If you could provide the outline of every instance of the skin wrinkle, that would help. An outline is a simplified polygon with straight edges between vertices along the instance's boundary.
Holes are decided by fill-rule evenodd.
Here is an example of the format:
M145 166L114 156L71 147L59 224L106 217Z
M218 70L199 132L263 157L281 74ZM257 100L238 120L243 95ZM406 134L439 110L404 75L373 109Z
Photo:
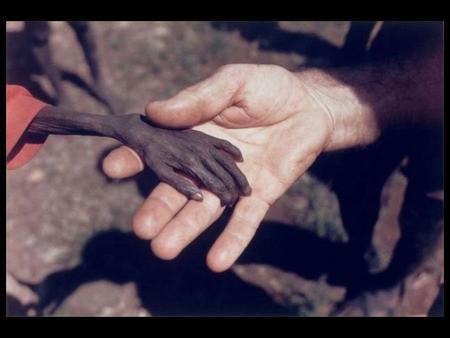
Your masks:
M370 63L344 68L306 70L296 73L265 65L231 65L225 69L231 75L233 70L241 82L238 99L245 108L245 115L228 109L234 102L230 104L229 97L224 98L223 93L212 90L205 99L209 107L214 104L227 107L221 112L209 111L205 108L212 122L205 118L204 124L194 127L209 134L221 136L239 147L245 155L245 161L240 167L248 177L253 189L251 196L240 199L228 224L208 254L207 263L213 271L222 271L228 268L246 247L254 233L253 227L258 226L269 206L306 170L321 152L362 146L376 138L383 124L377 125L378 120L388 119L393 124L410 120L410 108L426 120L429 114L425 114L429 103L424 100L431 93L418 95L415 91L423 89L422 85L434 80L435 76L430 76L428 69L422 69L422 63L412 63L399 70L398 63L405 61L401 59L393 62ZM287 101L286 96L292 93L286 86L295 86L297 100L293 99L288 108L278 103ZM161 114L161 121L167 126L176 125L177 114L171 115L166 112L165 120ZM330 119L316 101L323 99L333 116L334 128L330 126ZM317 99L313 99L304 89L310 83L317 87ZM217 80L235 82L233 78L218 77L216 73L206 80L213 85ZM182 121L187 121L186 115L195 114L187 101ZM216 210L202 204L204 212L210 217ZM192 211L186 207L177 214L187 218ZM260 218L255 215L248 217L249 212L261 212ZM392 121L392 114L397 114L396 121ZM280 111L273 111L273 107L280 107ZM162 222L163 228L169 222ZM203 223L205 228L211 224Z
M234 102L236 106L239 106L239 102L237 102L237 98L242 96L241 95L241 94L243 87L242 77L241 79L242 74L238 73L240 74L233 74L233 79L234 81L229 83L235 83L233 84L235 85L231 86L230 91L231 95L227 94L230 98L226 107L229 107L233 105Z
M190 202L186 209L174 217L168 224L164 233L158 237L156 246L163 250L167 249L167 247L165 248L166 237L169 236L169 241L172 233L177 233L176 240L182 239L178 243L178 248L170 256L170 258L174 258L191 242L205 229L211 225L221 214L223 209L219 204L217 199L213 198L213 199L206 198L204 203L209 203L208 208L216 211L211 216L206 219L201 218L209 215L206 213L193 212L184 217L184 213L187 213L190 208L194 210L201 206L194 202ZM214 196L205 191L206 197ZM168 249L174 249L170 247L173 243L170 244Z
M280 120L276 120L267 122L267 120L273 119L271 115L267 113L261 120L247 112L252 110L248 108L246 104L244 104L245 100L243 98L234 105L228 108L222 113L215 118L220 119L221 124L225 125L229 128L243 128L244 126L248 128L254 127L255 125L262 124L266 127L272 126L290 119L290 116L286 116ZM289 104L294 96L294 91L291 87L295 87L294 82L297 79L293 78L288 78L287 81L290 82L286 85L291 89L287 92L289 93L287 97L283 98L284 102L279 102L276 106L271 108L271 112L272 111L276 112L280 110L285 110L293 104ZM242 109L242 111L252 123L248 124L242 125L242 122L238 123L226 119L226 110L233 109L238 109ZM284 72L286 70L280 67L276 66L267 65L268 67L272 67L278 71L281 70ZM242 97L249 96L246 92L242 93ZM300 108L293 107L294 110L299 110ZM241 90L244 90L245 86L243 86Z
M187 204L189 201L186 196L180 194L176 194L173 196L162 194L157 194L157 192L177 193L177 192L174 188L169 185L165 184L161 184L152 192L143 205L141 209L153 210L154 208L150 206L152 200L160 201L163 203L168 205L171 212L175 215L179 210L181 206Z
M249 240L253 237L259 227L260 223L267 211L269 207L267 203L260 199L256 199L263 203L257 210L260 212L255 212L254 208L248 209L243 208L242 205L245 205L245 200L239 209L240 213L236 210L233 214L229 225L224 230L222 236L230 235L239 242L240 252L249 244Z
M157 201L162 204L163 204L165 208L167 208L171 213L175 213L178 211L171 207L172 204L164 198L160 196L152 196L149 198L155 200L153 201ZM142 208L145 209L145 208L146 207Z
M174 227L175 231L170 232L171 234L176 233L178 233L178 238L182 238L183 235L191 233L195 233L199 232L202 228L201 224L203 223L201 217L202 216L198 214L194 217L188 217L183 220L177 219L173 220L172 223ZM182 229L181 227L177 227L176 225L180 225L180 223L182 224L184 229L180 231ZM171 230L170 226L167 228ZM176 231L178 229L179 231Z
M240 127L238 123L234 123L232 119L227 117L227 115L231 115L230 112L232 111L237 115L244 115L248 117L246 118L251 118L247 112L245 108L241 102L237 102L236 104L232 106L227 108L213 120L220 126L226 125L234 128L238 128Z
M264 144L264 140L263 139L261 143L257 143L255 139L255 137L257 138L263 128L257 127L253 127L246 130L245 131L246 133L245 138L241 138L240 141L240 142L244 144L252 147L256 147L260 146ZM227 132L226 130L225 133Z
M229 160L227 162L224 158L230 155L224 154L223 156L219 156L213 155L213 156L217 161L217 163L222 164L224 168L231 176L230 178L237 183L237 186L244 195L246 196L250 194L251 190L250 186L247 179L239 170L237 164ZM220 166L216 168L221 169ZM220 176L223 177L223 175Z
M243 78L244 78L242 70L247 71L247 67L241 65L238 64L234 65L228 65L222 66L223 72L227 76L232 77L232 81L226 81L231 84L230 88L230 92L234 94L231 96L227 106L231 106L236 100L236 97L242 97L241 92L244 86ZM220 73L220 68L219 71Z
M207 215L203 213L197 213L191 217L187 217L182 220L180 216L171 221L175 230L177 230L183 234L189 234L190 232L185 230L184 226L186 225L194 230L191 235L188 236L184 242L190 242L198 236L204 229L208 227L207 223L208 224L212 223L216 219L218 218L221 207L218 203L214 203L214 205L209 206L216 209L214 213L209 217L204 220L203 218ZM177 224L182 226L176 227Z
M287 109L288 108L285 108L290 106L289 104L294 96L294 92L296 92L292 89L295 87L294 82L294 78L289 78L288 81L290 82L288 86L291 90L288 91L289 95L285 98L283 103L278 103L278 108L276 105L273 110L275 111L279 111L283 109ZM286 117L280 120L279 122L283 122L284 121L290 119L290 117L286 116ZM294 107L293 111L297 111L299 109L296 107ZM263 118L263 120L259 122L265 122ZM273 126L276 123L272 123ZM266 119L268 118L270 117L266 117ZM271 125L271 124L267 124L270 125Z
M241 153L239 149L227 141L223 140L221 141L216 143L214 146L217 148L233 154L233 155L237 161L242 162L243 160L242 154Z
M242 218L240 219L241 216L237 213L233 217L238 220L242 222L247 222L250 224L256 224L257 220L259 219L261 214L265 215L265 211L263 212L255 212L253 206L250 208L243 208L242 206L247 204L245 198L239 209L241 210L244 215L249 216L253 216L253 220L252 217ZM258 197L252 202L254 202L258 201L261 207L259 210L267 210L270 208L271 204L260 197Z
M188 196L192 199L195 199L202 200L203 196L201 194L197 189L190 186L189 185L190 182L180 175L173 176L169 176L169 174L164 170L159 172L161 173L157 176L161 179L160 180L172 186L177 186L177 190Z
M230 168L230 163L234 163L234 157L242 158L239 149L221 140L194 130L167 130L149 125L143 115L135 114L112 116L107 116L74 112L47 105L38 114L29 126L28 132L40 134L85 135L111 137L130 147L131 156L135 157L137 153L161 180L171 185L190 198L198 200L203 199L200 190L190 181L175 171L168 163L182 163L176 168L192 177L198 178L201 184L208 189L216 193L224 204L230 204L233 195L239 196L240 190L234 185L227 188L222 184L221 178L215 175L240 176L236 180L248 186L248 181L242 179L243 176L237 166L232 170L227 170L211 172L201 163L206 153L210 158L214 158L213 153L218 158L225 157L217 165L221 167L225 164ZM215 145L221 145L221 150L217 149ZM121 168L115 168L112 172L121 170ZM138 161L140 169L143 162ZM231 156L226 156L229 152Z
M322 103L322 101L316 97L313 90L309 90L308 87L309 86L304 86L304 89L308 94L315 102L318 106L319 105L326 114L327 115L330 122L330 125L331 133L334 132L335 128L335 123L334 118L330 110L327 106L326 104ZM317 86L316 89L317 91Z
M318 89L318 93L320 93L320 101L330 102L326 107L334 107L330 111L334 121L334 128L330 138L325 148L329 150L339 149L347 145L340 145L347 140L355 139L360 145L367 144L373 141L378 137L376 132L371 137L368 130L376 130L376 127L369 127L373 124L366 119L372 115L366 111L370 108L359 99L355 91L351 86L347 86L335 79L332 75L317 69L307 71L308 82ZM354 125L364 126L361 128Z
M194 92L190 94L197 102L197 104L196 105L200 107L204 105L205 104L202 104L203 99L196 93L198 92ZM196 125L197 125L201 123L203 119L203 113L199 113L198 116L197 121L193 124ZM186 94L186 96L189 96L189 94ZM188 88L187 91L189 90ZM201 111L200 109L199 111Z
M282 186L284 185L277 172L273 171L273 170L270 166L266 168L262 162L254 161L255 165L257 165L260 169L262 171L266 171L270 174L267 176L275 177L278 182L279 185ZM265 201L268 203L270 202Z
M230 227L226 227L224 230L223 235L227 235L233 237L233 239L238 242L237 243L236 247L240 249L238 250L241 251L249 244L247 238L248 238L245 234L244 236L242 230L240 229L237 231L233 231L235 230ZM251 224L249 223L243 223L244 227L242 228L246 229L248 228L248 224ZM252 234L251 232L249 237L254 235L255 232L256 234L256 228Z
M334 82L336 87L336 97L344 97L347 102L341 105L339 110L334 109L336 117L341 117L341 131L338 135L342 139L335 138L336 144L334 148L366 145L376 140L382 132L400 124L413 127L423 123L428 123L441 116L442 105L432 98L440 95L439 89L443 83L443 68L440 62L441 49L434 47L424 52L418 51L413 55L406 57L401 55L384 60L376 60L375 62L363 65L326 70L323 77L327 81ZM422 90L428 83L427 90ZM343 109L350 104L350 109ZM344 95L338 94L344 90ZM325 86L324 90L329 90ZM349 93L345 94L346 89Z
M210 190L217 195L221 195L222 196L221 200L221 204L224 205L231 205L232 203L232 196L231 194L225 185L222 180L215 179L215 180L210 182L210 185L214 187ZM199 172L195 175L199 175L201 176L203 175Z
M235 97L243 97L238 101L231 101L226 109L215 117L214 120L218 125L225 125L229 128L235 128L252 127L255 125L260 124L264 122L266 127L276 124L283 121L284 119L288 119L288 117L283 118L279 121L274 121L267 123L265 121L272 118L269 113L262 119L257 119L256 116L249 114L250 109L247 107L247 103L245 102L245 98L248 94L249 89L244 85L240 85L239 92L235 94ZM242 113L247 116L247 120L252 121L251 125L247 123L243 126L241 122L236 123L229 119L227 117L232 110L236 110L241 109ZM284 102L280 103L277 103L279 107L276 106L271 108L272 111L277 111L281 109L286 109L286 107L293 96L294 90L291 89L287 98L284 98ZM278 66L266 65L258 65L258 69L260 66L271 67L278 72L281 71L286 73L286 70ZM293 84L295 78L288 78L287 80L289 85ZM239 119L243 119L240 116ZM254 87L252 90L255 91Z
M204 161L204 165L211 171L215 174L221 177L221 179L225 186L228 192L232 192L233 191L235 187L235 183L234 181L228 173L228 172L222 169L219 165L212 161ZM231 195L231 201L228 203L231 205L235 203L238 197L237 193L236 195Z
M255 218L253 222L248 220L244 217L231 219L229 225L224 230L218 241L222 238L226 238L227 235L232 237L238 243L234 246L238 248L238 254L240 254L249 243L249 241L255 234L264 215L267 210L265 210L263 216Z

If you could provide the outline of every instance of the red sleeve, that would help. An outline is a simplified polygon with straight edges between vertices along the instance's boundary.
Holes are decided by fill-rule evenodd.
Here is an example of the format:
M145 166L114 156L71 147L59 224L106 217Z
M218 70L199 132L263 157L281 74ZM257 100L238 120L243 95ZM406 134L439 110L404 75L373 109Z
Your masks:
M6 133L7 169L15 169L27 163L39 150L47 138L47 135L31 135L26 133L26 129L38 112L47 104L34 98L25 88L15 85L6 85Z

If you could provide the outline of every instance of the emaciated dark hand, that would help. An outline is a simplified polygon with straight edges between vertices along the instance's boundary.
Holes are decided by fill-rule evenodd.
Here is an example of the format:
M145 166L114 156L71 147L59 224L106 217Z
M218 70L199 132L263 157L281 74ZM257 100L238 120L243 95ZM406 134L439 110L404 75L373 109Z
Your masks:
M113 137L134 150L154 172L160 180L172 186L189 198L196 200L202 200L201 192L187 177L192 178L205 188L219 197L223 205L233 205L241 194L249 195L251 190L246 178L236 165L235 161L244 161L240 150L227 141L213 137L195 130L168 130L152 126L145 116L135 114L119 116L113 123L114 132Z
M244 161L240 150L227 141L210 136L198 131L190 130L168 130L151 125L145 116L136 114L109 116L82 113L70 111L51 106L45 106L39 113L28 128L28 133L104 136L113 138L132 148L144 161L160 180L172 186L188 198L199 201L203 200L203 196L199 188L194 182L212 192L220 198L222 205L233 205L241 195L249 195L251 190L246 178L236 165L235 161Z

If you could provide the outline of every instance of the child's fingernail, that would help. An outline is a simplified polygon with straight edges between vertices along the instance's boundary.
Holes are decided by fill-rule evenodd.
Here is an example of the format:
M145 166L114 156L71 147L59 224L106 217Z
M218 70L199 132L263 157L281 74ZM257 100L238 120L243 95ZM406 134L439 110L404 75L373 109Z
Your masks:
M244 195L249 196L251 194L252 190L250 186L247 186L244 190L244 192L243 190Z
M197 192L192 195L191 196L192 199L198 201L202 201L203 199L203 197L201 193L199 192Z

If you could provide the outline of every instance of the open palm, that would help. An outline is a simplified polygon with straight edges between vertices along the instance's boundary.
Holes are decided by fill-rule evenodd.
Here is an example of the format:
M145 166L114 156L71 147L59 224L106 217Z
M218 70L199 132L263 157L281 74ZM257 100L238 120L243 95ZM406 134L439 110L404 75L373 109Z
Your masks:
M233 65L223 68L210 78L181 92L169 100L150 104L147 108L147 115L155 122L167 127L189 127L230 142L241 150L245 161L238 164L252 186L252 194L239 200L226 227L209 252L207 262L213 271L223 271L232 265L251 240L268 209L307 169L325 147L331 132L331 121L326 111L319 105L306 87L290 72L278 66ZM152 240L152 247L155 254L164 259L171 259L175 257L222 214L224 210L216 196L203 190L204 202L189 201L174 189L161 183L151 194L134 218L133 227L139 237Z

